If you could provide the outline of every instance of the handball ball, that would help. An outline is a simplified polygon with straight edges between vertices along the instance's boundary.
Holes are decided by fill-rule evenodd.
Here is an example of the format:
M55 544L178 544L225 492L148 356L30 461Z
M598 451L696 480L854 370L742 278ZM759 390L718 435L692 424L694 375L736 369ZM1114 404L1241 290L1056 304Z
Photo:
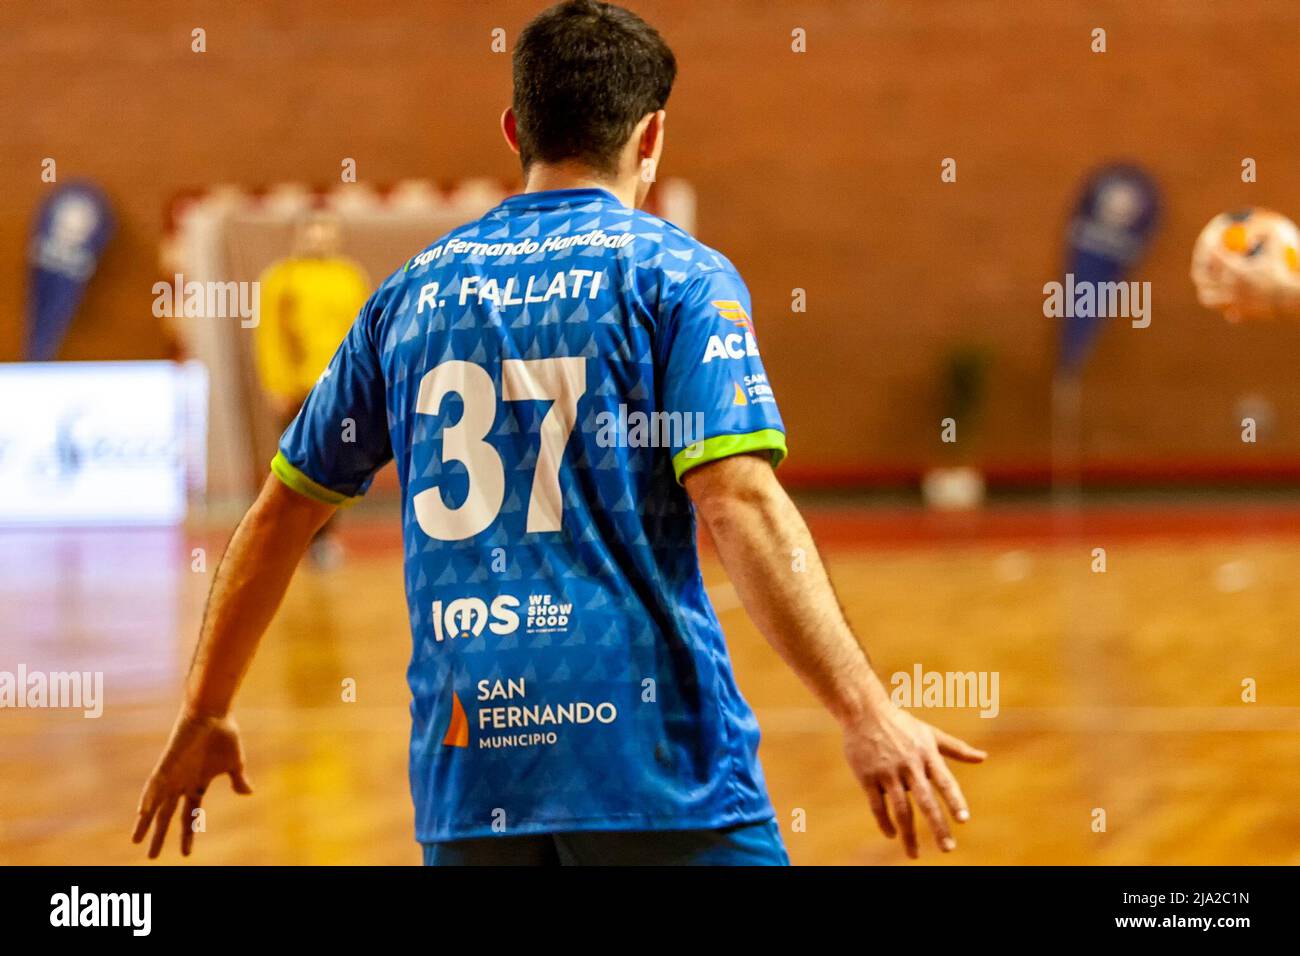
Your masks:
M1207 307L1226 311L1230 315L1248 315L1258 307L1300 287L1300 232L1294 222L1277 212L1260 208L1218 214L1202 230L1194 246L1191 273L1200 303Z

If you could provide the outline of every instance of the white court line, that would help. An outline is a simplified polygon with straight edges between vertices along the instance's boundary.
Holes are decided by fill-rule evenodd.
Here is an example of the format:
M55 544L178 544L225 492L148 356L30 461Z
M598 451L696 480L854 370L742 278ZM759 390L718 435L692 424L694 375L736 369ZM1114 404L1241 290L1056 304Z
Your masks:
M977 718L980 729L997 733L1157 733L1282 732L1300 733L1300 707L1264 707L1243 704L1239 706L1203 707L1107 707L1103 706L1002 708L996 718ZM836 730L833 720L822 709L810 708L755 708L763 733L822 733ZM921 719L940 724L946 715L963 714L976 715L978 711L972 708L914 708L909 711Z
M979 719L975 708L931 708L909 709L915 716L939 724L958 715L975 718L977 730L1001 734L1155 734L1170 733L1275 732L1300 734L1300 707L1265 707L1244 704L1237 706L1199 707L1003 707L996 718ZM336 731L343 727L355 732L391 732L395 726L405 728L410 717L407 703L371 704L333 704L308 706L236 708L235 714L246 734L253 725L260 731ZM7 745L40 750L43 736L89 736L162 733L170 726L175 714L175 705L153 704L107 709L99 720L53 719L41 726L33 710L20 730L8 736ZM832 718L818 707L756 707L756 713L764 735L835 734L839 731Z
M1022 733L1045 732L1071 733L1092 732L1121 733L1300 732L1300 707L1243 705L1196 707L1123 706L1043 707L1003 707L996 718L981 718L980 722L996 733ZM784 734L827 733L837 731L833 720L819 708L781 707L765 708L755 708L763 733ZM718 615L743 607L733 585L724 583L705 588ZM962 711L956 708L911 709L916 716L939 722L943 715Z

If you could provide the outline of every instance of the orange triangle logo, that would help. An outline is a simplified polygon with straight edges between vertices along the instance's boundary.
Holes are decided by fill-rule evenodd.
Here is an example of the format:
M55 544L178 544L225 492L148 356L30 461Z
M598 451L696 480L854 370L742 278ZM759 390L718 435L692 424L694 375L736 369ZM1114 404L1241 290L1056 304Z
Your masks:
M469 730L467 716L458 695L453 690L452 697L452 711L450 723L442 742L444 746L457 747L468 747Z
M747 397L741 388L738 383L733 383L735 390L733 404L739 406L749 405Z

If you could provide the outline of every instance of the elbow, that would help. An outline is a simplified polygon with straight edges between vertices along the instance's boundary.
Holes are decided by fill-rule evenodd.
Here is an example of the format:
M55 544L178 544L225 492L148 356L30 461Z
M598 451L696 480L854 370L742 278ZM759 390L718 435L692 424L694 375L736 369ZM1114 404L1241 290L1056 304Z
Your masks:
M730 536L738 529L751 530L774 527L779 521L779 516L787 499L768 462L747 456L743 461L726 460L701 467L699 475L694 478L688 472L686 486L701 520L715 538Z

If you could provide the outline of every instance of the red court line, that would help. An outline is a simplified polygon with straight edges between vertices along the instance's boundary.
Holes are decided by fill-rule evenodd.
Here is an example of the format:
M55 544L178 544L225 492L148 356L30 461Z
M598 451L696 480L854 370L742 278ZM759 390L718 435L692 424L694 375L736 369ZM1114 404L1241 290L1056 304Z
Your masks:
M996 505L971 513L938 513L915 506L876 506L809 503L803 513L820 546L829 549L914 548L929 549L987 545L1065 547L1085 544L1089 547L1131 541L1246 540L1300 538L1300 499L1294 506L1282 503L1090 505L1074 511L1058 511L1044 504ZM38 554L63 556L74 565L80 548L125 561L150 542L174 551L175 566L189 568L193 546L207 547L210 572L229 541L232 528L212 527L187 529L29 529L0 531L0 542L15 555L30 549ZM350 558L401 558L401 532L396 513L349 514L340 522L339 533ZM701 545L712 554L712 544L702 532Z
M1081 480L1086 488L1107 488L1217 486L1300 486L1300 458L1257 455L1250 453L1239 459L1099 460L1086 461L1081 468ZM919 488L922 476L931 466L914 462L883 463L868 465L856 464L802 465L792 459L780 469L783 485L801 489L848 489ZM989 488L1003 490L1049 488L1053 473L1048 461L984 461L979 466Z
M835 546L932 546L989 543L1049 544L1085 540L1095 542L1163 539L1252 538L1300 535L1300 503L1293 507L1276 505L1210 506L1090 506L1072 511L1059 511L1043 506L997 506L970 513L939 513L917 508L878 509L810 508L804 514L819 544Z
M804 508L805 517L820 546L836 548L933 547L993 544L1053 546L1085 541L1099 545L1109 542L1161 539L1165 540L1290 538L1300 536L1300 499L1297 504L1169 505L1090 505L1074 511L1058 511L1044 504L996 505L971 513L940 513L917 507L850 506L811 504ZM401 539L396 516L360 515L342 521L339 531L350 554L361 557L401 554ZM711 552L711 544L703 534L701 541Z

